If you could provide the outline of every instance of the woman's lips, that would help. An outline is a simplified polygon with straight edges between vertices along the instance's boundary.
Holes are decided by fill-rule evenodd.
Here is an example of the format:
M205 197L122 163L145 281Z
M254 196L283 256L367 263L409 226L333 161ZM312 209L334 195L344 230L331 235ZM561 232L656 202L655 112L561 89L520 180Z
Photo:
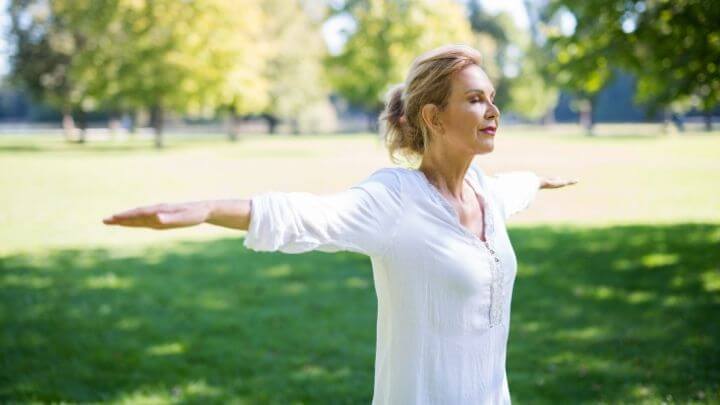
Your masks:
M482 129L481 128L480 132L491 135L495 135L496 129L496 127L487 127Z

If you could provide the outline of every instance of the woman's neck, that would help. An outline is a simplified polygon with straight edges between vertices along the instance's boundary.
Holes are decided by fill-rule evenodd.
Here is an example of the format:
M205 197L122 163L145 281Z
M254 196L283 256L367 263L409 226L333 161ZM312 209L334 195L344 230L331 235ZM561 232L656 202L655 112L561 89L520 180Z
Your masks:
M448 194L459 201L463 200L464 179L474 156L460 157L455 154L452 155L436 149L437 150L427 150L418 169L425 174L426 178L439 190Z

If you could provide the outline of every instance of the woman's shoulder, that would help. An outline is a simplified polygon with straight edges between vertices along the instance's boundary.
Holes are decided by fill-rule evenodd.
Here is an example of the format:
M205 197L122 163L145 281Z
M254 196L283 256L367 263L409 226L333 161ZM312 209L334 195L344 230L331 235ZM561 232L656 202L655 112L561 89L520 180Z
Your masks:
M399 187L406 182L409 177L413 175L413 170L405 167L396 166L394 167L385 167L379 168L372 172L365 180L372 180L383 183L388 186Z
M405 177L407 176L406 169L401 167L382 167L375 170L353 186L371 190L388 192L393 193L401 193L403 189L403 184L406 182Z
M404 195L407 189L407 182L405 178L407 174L403 168L399 167L384 167L375 170L360 181L351 186L351 189L362 190L363 192L357 195L364 201L368 202L370 206L380 208L384 214L396 214L401 211L405 200Z
M406 195L419 193L421 189L421 184L418 175L419 171L411 168L399 166L383 167L376 169L354 186L364 189L370 193L376 195L380 194L385 196L390 195L401 204Z

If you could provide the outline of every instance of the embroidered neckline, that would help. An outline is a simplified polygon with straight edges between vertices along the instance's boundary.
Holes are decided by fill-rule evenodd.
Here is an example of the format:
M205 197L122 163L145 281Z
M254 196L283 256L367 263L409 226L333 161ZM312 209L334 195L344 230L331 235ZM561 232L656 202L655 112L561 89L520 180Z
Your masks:
M493 216L491 210L489 195L481 186L482 182L479 178L474 179L467 172L464 179L472 189L476 199L479 197L482 199L482 206L484 227L485 241L481 240L480 238L461 223L458 214L449 202L431 182L427 178L423 172L418 169L409 169L417 174L430 191L431 196L437 202L454 218L455 225L459 228L464 235L470 238L475 242L482 244L493 244L495 231ZM471 167L468 172L475 169ZM475 171L476 177L480 175ZM478 184L473 184L475 180Z
M505 300L504 276L499 259L494 248L494 240L495 232L493 208L490 204L490 193L483 187L486 183L482 179L482 174L478 169L471 166L467 171L474 170L476 179L466 174L464 179L472 188L476 198L480 196L483 202L483 217L486 241L482 241L478 236L461 224L457 213L448 201L440 192L427 178L423 172L418 169L409 169L418 175L429 190L432 198L442 206L454 219L456 227L477 246L483 246L486 251L491 271L491 299L489 313L489 324L491 328L502 324L502 310ZM473 184L474 179L477 183Z

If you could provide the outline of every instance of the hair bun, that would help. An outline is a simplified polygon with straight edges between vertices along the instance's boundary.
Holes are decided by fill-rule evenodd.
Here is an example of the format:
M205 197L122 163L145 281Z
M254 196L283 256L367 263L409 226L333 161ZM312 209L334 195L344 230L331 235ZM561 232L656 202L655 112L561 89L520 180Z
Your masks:
M379 119L384 126L383 133L391 160L395 163L399 163L395 156L396 152L411 160L422 156L430 143L432 134L430 129L422 119L421 114L422 107L427 104L444 105L451 91L453 74L471 65L481 66L481 54L476 49L464 44L449 44L431 50L421 55L414 60L404 82L392 85L385 95L385 107Z

